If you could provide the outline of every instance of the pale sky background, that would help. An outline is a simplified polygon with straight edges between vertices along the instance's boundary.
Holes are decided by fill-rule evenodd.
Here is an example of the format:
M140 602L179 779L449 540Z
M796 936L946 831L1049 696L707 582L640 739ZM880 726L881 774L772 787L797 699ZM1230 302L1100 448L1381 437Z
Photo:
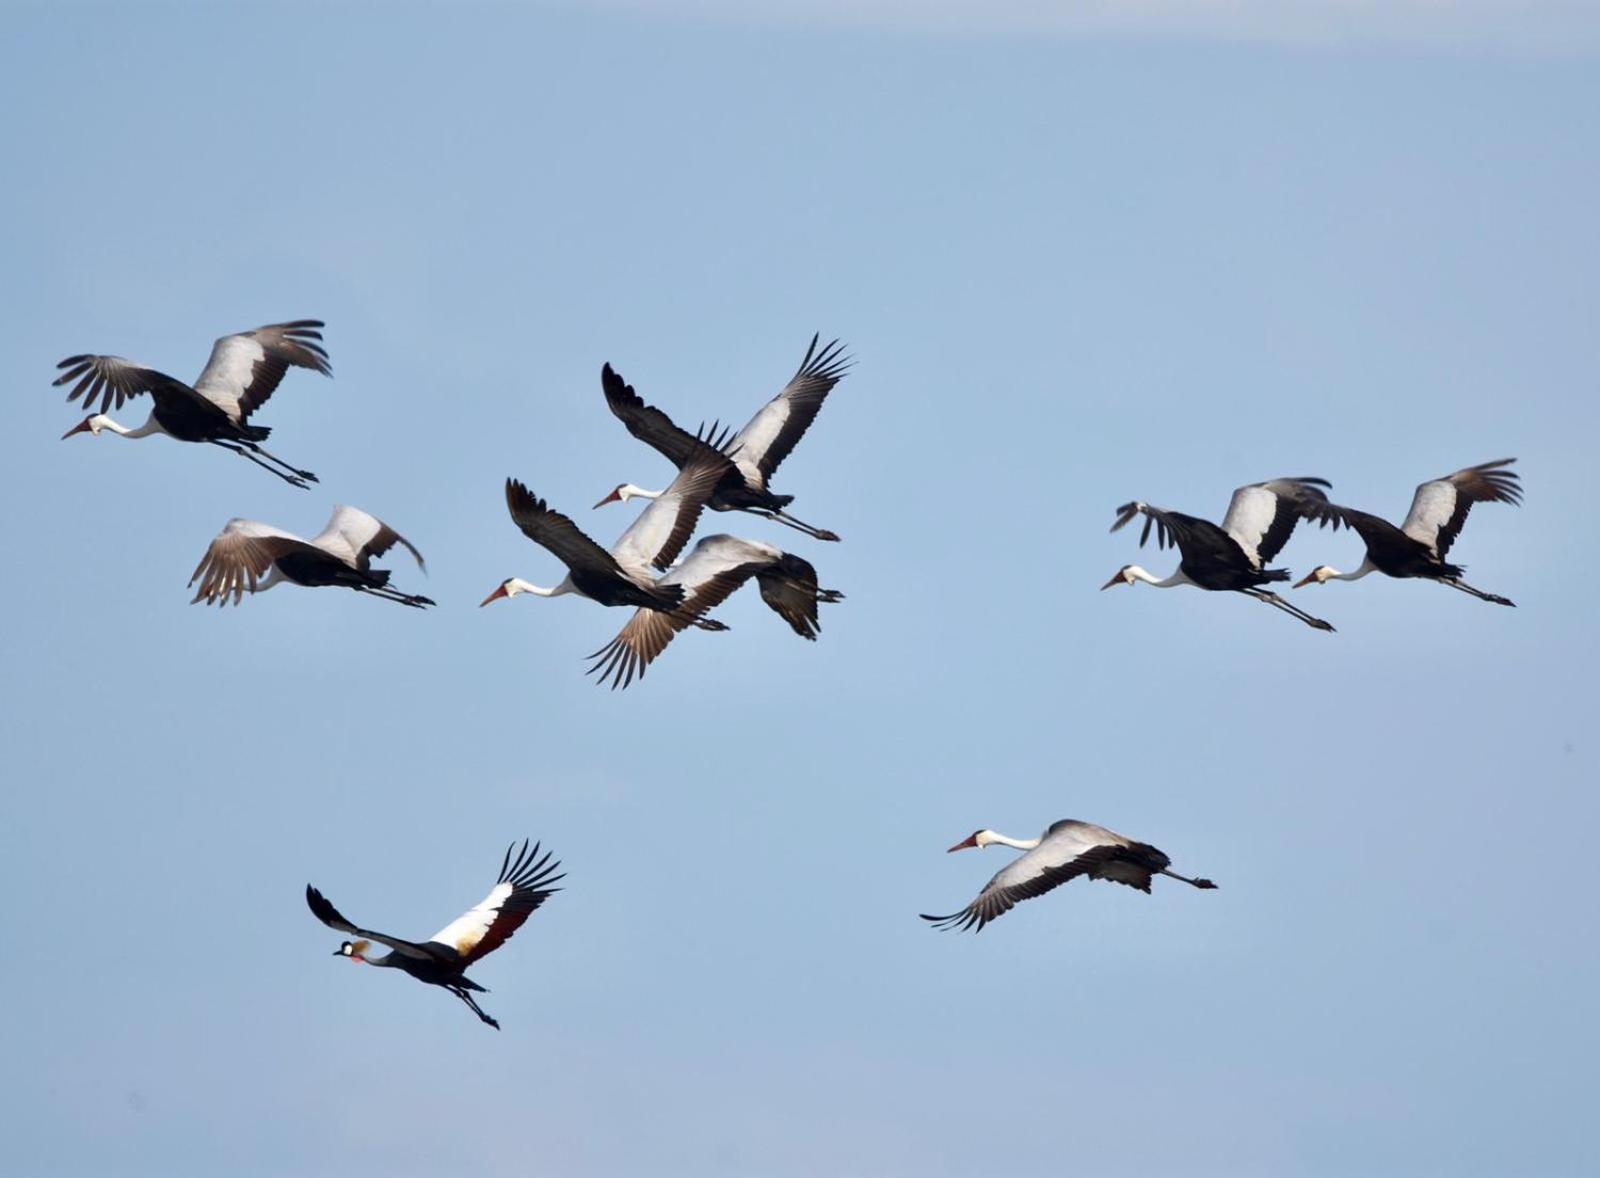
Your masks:
M1059 1175L1580 1175L1600 1170L1592 1123L1600 998L1592 837L1596 824L1592 481L1600 362L1600 79L1593 5L1093 5L1071 20L1048 4L769 4L7 8L0 60L5 126L2 480L7 504L0 850L5 1170L24 1175ZM785 382L814 331L846 339L859 362L780 475L798 514L845 536L828 546L741 516L711 525L792 546L846 594L814 646L798 641L748 590L723 609L731 634L686 636L628 693L593 688L581 662L626 616L576 599L475 606L507 574L552 584L560 565L515 531L500 486L516 474L609 544L632 512L588 507L621 480L659 484L670 471L604 410L602 361L682 419L744 418ZM1370 579L1295 595L1340 630L1324 636L1241 598L1097 587L1131 559L1164 574L1176 561L1105 530L1129 497L1218 518L1236 484L1286 474L1332 478L1337 498L1398 520L1419 480L1515 454L1527 505L1479 507L1454 552L1478 585L1519 602L1503 610L1432 585ZM65 354L114 351L192 379L217 335L301 315L325 318L335 380L294 372L260 416L278 452L324 479L301 493L222 453L159 440L56 439L82 416L49 383ZM441 602L427 614L336 591L279 590L221 614L190 606L184 582L213 534L235 514L313 534L338 500L373 510L418 543L431 575L393 560L397 583ZM446 993L343 963L300 895L311 880L357 921L422 939L486 892L507 842L527 833L562 857L569 885L474 974L505 1031L486 1029ZM1220 890L1073 884L971 937L934 934L915 915L961 907L1011 852L943 853L979 825L1029 837L1062 816L1093 820L1156 844ZM1347 535L1297 534L1280 561L1296 571L1360 560Z

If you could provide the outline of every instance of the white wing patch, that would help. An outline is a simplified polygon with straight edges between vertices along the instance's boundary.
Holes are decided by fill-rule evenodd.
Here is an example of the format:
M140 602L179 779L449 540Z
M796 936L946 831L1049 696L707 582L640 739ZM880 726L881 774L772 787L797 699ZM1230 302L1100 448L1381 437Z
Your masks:
M789 418L790 406L784 395L780 394L761 408L727 446L727 450L735 463L750 485L761 489L765 489L765 479L759 467L760 460L776 441Z
M1458 489L1448 480L1435 480L1420 485L1417 489L1410 510L1400 529L1407 535L1437 552L1437 543L1440 530L1450 521L1457 507Z
M450 923L430 938L430 943L440 943L453 949L461 956L467 956L481 941L499 913L500 908L513 892L511 883L498 883L483 901Z
M1233 493L1222 527L1240 546L1256 564L1260 564L1258 550L1262 540L1270 528L1279 510L1279 497L1265 487L1252 485L1239 488Z
M248 334L236 334L217 339L207 364L194 385L195 390L222 409L237 421L241 417L242 399L252 380L256 364L266 356L265 348Z
M325 528L309 542L315 546L337 557L353 567L358 566L362 550L377 537L384 527L383 523L365 511L345 505L337 505Z

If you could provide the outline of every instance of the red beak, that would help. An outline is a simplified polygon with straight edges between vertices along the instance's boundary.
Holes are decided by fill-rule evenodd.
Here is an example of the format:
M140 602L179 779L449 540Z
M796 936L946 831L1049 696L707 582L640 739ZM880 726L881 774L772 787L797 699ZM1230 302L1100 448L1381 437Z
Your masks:
M90 418L87 418L62 435L62 441L78 433L90 430L89 422Z
M493 592L480 603L480 608L489 604L493 601L509 595L506 586L503 584L496 588Z
M947 853L957 851L962 849L977 848L976 833L956 845L948 848Z
M618 490L614 490L599 502L594 505L594 510L611 502L620 501L620 495Z
M1101 586L1101 592L1124 582L1123 574L1120 572L1116 575L1105 584Z

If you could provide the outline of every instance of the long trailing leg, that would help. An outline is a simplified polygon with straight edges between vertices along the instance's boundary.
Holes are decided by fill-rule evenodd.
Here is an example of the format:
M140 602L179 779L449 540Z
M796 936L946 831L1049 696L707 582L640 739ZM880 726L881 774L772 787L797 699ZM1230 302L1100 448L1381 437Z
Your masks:
M1217 885L1208 879L1187 877L1163 868L1159 873L1202 889L1216 889Z
M481 1020L499 1031L500 1025L497 1020L485 1013L464 989L451 986L450 991L463 1001Z
M242 456L248 459L264 469L294 486L304 489L309 489L309 483L297 474L288 473L269 464L241 445L217 439L209 439L212 443Z
M1313 628L1334 633L1334 627L1326 621L1309 614L1290 604L1271 592L1250 588L1239 591L1273 606L1299 619Z
M254 453L277 464L290 473L309 482L319 482L317 476L311 472L295 468L290 464L267 451L257 443L249 441L240 443Z
M772 510L752 508L751 513L795 529L816 539L824 541L839 541L840 537L832 531L818 528L800 521L780 510Z
M1504 597L1476 589L1456 579L1440 578L1441 583L1469 594L1485 601L1506 606L1515 607L1515 603Z
M418 595L403 594L398 591L389 589L364 586L352 586L356 591L365 593L402 604L419 608L436 605L431 599Z

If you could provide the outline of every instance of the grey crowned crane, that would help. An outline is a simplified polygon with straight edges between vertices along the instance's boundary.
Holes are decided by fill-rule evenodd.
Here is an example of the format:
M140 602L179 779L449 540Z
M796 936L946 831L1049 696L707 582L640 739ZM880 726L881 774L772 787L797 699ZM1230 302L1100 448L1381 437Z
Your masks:
M239 454L295 486L305 488L317 476L294 467L259 446L270 434L270 428L249 423L250 415L271 397L291 366L331 375L327 354L321 343L320 320L296 320L222 337L215 342L208 362L192 386L164 373L115 356L83 354L66 358L57 367L66 371L53 382L55 386L77 382L68 395L69 402L82 398L86 409L99 397L100 408L63 435L63 440L84 431L96 437L104 430L133 439L162 434L180 441L213 444ZM109 416L107 412L146 392L152 397L152 412L145 423L135 428L124 427Z
M1366 545L1366 557L1355 571L1344 574L1327 565L1319 566L1294 586L1324 584L1331 580L1355 581L1375 571L1391 577L1431 579L1488 602L1513 607L1510 599L1473 588L1460 580L1465 568L1445 560L1473 505L1482 502L1520 503L1522 494L1517 473L1503 469L1516 459L1504 459L1466 468L1418 486L1406 518L1398 528L1379 517L1340 505L1329 505L1323 518L1337 529L1341 523L1357 532Z
M1171 859L1160 850L1094 824L1065 819L1052 824L1038 839L1013 839L984 828L948 850L953 851L999 844L1027 852L996 873L973 901L959 912L944 916L921 916L938 928L979 931L1020 902L1043 894L1079 876L1125 884L1150 894L1153 875L1160 874L1205 890L1217 887L1209 879L1184 877L1170 870Z
M637 677L642 678L647 667L683 629L701 622L703 614L720 604L753 576L763 599L800 637L813 641L820 630L817 604L843 601L843 593L819 588L815 567L802 558L763 543L721 534L702 538L686 559L655 582L658 587L679 587L684 592L683 605L669 612L640 608L611 642L593 655L589 673L601 672L598 682L625 688Z
M727 456L702 443L696 443L696 449L667 490L651 502L608 552L580 530L568 516L554 510L514 478L506 481L506 501L512 519L526 536L558 557L568 567L568 575L553 588L544 588L515 577L507 578L480 605L526 593L549 598L570 594L588 598L606 606L627 606L668 611L679 608L685 599L682 586L657 584L656 571L668 569L690 538L712 490L732 465Z
M1234 492L1221 527L1206 520L1135 501L1119 507L1111 532L1121 529L1139 513L1147 517L1139 543L1143 547L1154 526L1161 549L1174 544L1182 555L1178 569L1168 578L1158 578L1136 565L1123 566L1101 589L1142 581L1158 588L1188 585L1212 591L1236 591L1267 603L1319 630L1333 632L1332 625L1303 611L1259 586L1289 579L1289 571L1265 567L1283 548L1299 519L1314 517L1327 508L1326 480L1310 477L1278 479L1240 487Z
M482 1021L499 1030L499 1022L482 1010L470 994L488 990L465 976L465 970L507 941L556 889L550 885L563 878L547 851L541 859L538 843L530 851L526 838L519 851L514 841L508 849L495 884L485 899L423 942L412 942L356 926L338 912L319 890L308 883L305 895L309 908L323 924L360 939L343 942L334 954L359 964L398 969L424 983L442 987L461 999ZM387 946L392 952L381 956L370 955L370 941Z
M426 597L401 593L389 586L390 571L371 568L371 563L397 543L410 552L421 569L426 570L421 554L409 541L371 514L356 508L338 505L323 530L309 541L267 524L234 518L210 544L188 584L201 583L191 603L238 604L244 593L264 592L286 582L307 587L340 586L418 608L435 604Z
M777 521L822 541L838 541L836 533L801 522L786 512L794 496L775 494L768 488L770 479L810 426L831 391L853 363L836 340L818 350L819 336L814 336L798 370L785 387L730 440L715 424L699 437L679 428L664 411L646 404L607 363L602 370L602 386L608 406L632 434L681 468L702 436L732 456L735 465L718 484L708 504L715 511L743 511ZM660 493L623 482L595 506L637 497L653 498Z

